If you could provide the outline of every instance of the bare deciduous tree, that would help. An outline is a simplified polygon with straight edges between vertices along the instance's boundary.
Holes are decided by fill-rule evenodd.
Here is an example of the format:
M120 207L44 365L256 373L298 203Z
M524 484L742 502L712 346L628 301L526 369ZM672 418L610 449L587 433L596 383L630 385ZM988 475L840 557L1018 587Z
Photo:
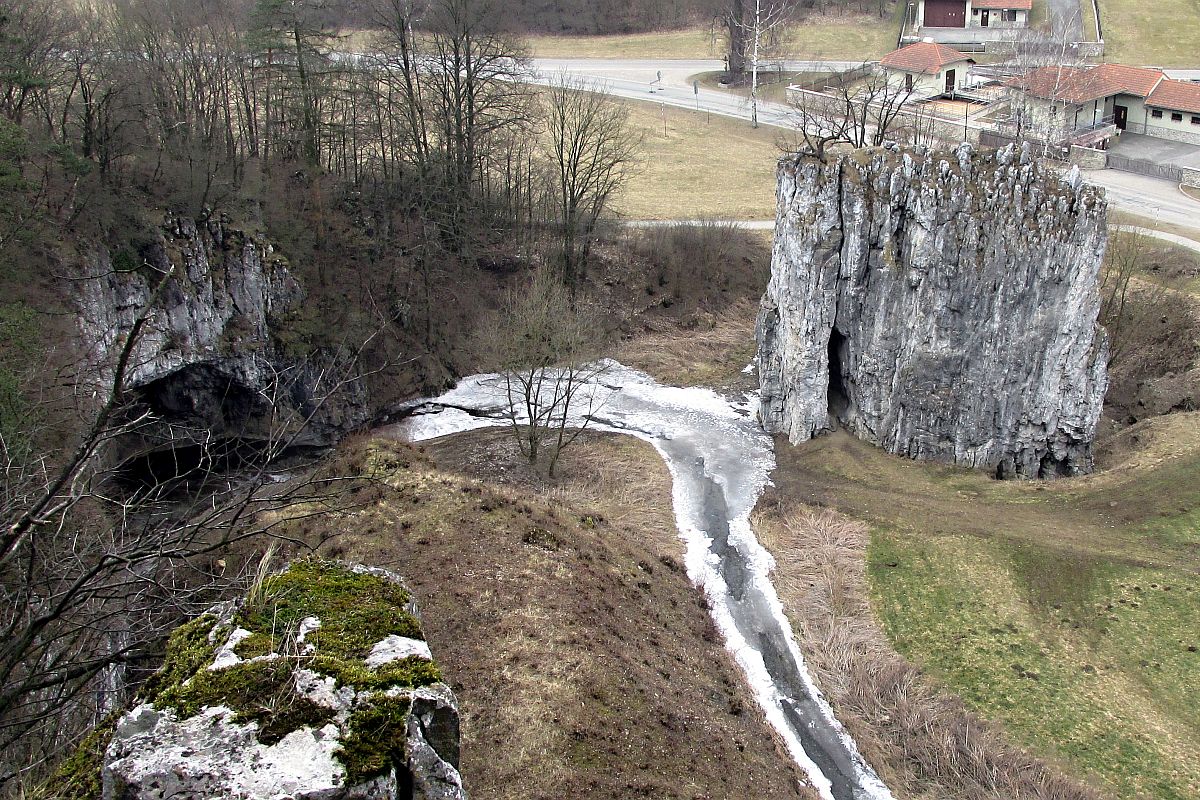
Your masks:
M592 413L599 409L592 395L595 381L605 370L605 363L591 361L600 340L600 321L598 316L574 301L570 292L552 272L543 268L535 274L532 283L527 289L510 292L502 310L497 338L498 354L503 374L507 418L523 454L532 465L544 468L547 475L552 477L562 450L574 442L587 426Z
M751 119L753 127L758 128L758 77L760 66L767 50L769 42L776 39L780 29L793 20L793 4L791 0L737 0L746 3L747 7L736 15L730 11L730 27L738 26L742 29L740 35L742 46L749 50L751 81Z
M903 83L889 80L885 73L875 71L856 81L836 81L823 91L801 90L793 92L789 98L795 141L789 145L794 152L805 152L823 161L830 145L845 144L855 147L879 146L896 134L906 118L906 108L913 97L913 88Z
M593 233L598 220L629 175L640 143L629 124L627 109L603 92L589 90L585 86L560 77L550 88L546 97L550 158L559 217L563 281L572 288L585 276Z

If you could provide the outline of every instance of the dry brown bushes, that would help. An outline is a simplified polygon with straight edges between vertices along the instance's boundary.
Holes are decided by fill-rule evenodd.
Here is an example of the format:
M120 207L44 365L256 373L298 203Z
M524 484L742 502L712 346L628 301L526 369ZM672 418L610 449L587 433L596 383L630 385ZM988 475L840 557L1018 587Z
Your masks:
M1011 800L1015 798L1054 798L1058 800L1097 800L1101 794L1060 774L1053 767L1006 742L999 728L970 714L961 701L938 690L911 664L893 650L871 612L866 572L867 526L828 509L788 508L781 502L756 514L755 530L777 561L774 579L814 676L865 755L897 795L952 800Z

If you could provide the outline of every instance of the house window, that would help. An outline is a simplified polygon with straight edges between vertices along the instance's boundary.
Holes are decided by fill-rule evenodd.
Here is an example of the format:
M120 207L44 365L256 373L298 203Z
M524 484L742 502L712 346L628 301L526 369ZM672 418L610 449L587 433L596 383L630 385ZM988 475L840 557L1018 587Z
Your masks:
M1152 110L1151 114L1152 118L1159 119L1163 118L1163 111L1155 109L1157 110Z
M1182 122L1183 118L1182 113L1172 113L1171 118L1172 122Z
M1050 111L1051 115L1057 116L1058 112L1058 106L1054 105L1050 107Z
M1200 125L1200 116L1193 115L1190 120L1192 125Z
M1004 10L1001 12L1002 20L1006 22L1017 22L1017 11L1013 10Z

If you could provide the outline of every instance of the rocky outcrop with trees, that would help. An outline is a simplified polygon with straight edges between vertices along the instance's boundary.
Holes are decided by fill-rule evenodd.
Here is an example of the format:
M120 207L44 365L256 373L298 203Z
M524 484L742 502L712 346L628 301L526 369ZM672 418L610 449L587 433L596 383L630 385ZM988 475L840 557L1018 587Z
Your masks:
M1100 308L1098 278L1106 242L1106 204L1099 190L1084 185L1076 171L1062 178L1037 163L1027 150L976 151L966 144L953 151L934 152L886 147L831 154L826 162L806 156L784 159L779 166L778 211L772 276L758 323L761 416L768 429L800 442L839 426L896 454L993 470L1000 476L1052 477L1091 471L1092 449L1106 387L1107 339L1096 319Z
M503 5L492 0L366 1L358 9L369 32L349 59L334 7L322 0L140 0L74 4L27 0L0 14L0 483L0 786L33 788L96 720L122 705L157 658L165 633L235 588L246 551L269 547L278 515L300 502L327 510L345 506L346 475L311 479L311 456L395 401L444 386L479 360L478 331L507 289L537 263L573 287L586 281L595 229L614 187L610 181L566 183L565 176L589 169L578 155L601 133L622 152L625 114L604 97L580 104L574 91L541 94L527 83L532 71L521 41L500 27ZM551 148L551 137L581 147Z

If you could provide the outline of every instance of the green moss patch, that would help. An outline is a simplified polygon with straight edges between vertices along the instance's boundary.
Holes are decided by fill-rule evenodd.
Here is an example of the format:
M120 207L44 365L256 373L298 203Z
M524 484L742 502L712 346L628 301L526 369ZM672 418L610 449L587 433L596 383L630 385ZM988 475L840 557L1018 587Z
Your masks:
M287 571L266 581L261 602L244 612L239 622L250 631L269 635L276 639L296 630L303 619L314 616L321 620L321 628L310 635L309 639L323 658L359 661L365 658L376 643L392 634L420 640L425 639L418 620L404 609L411 597L403 588L377 575L356 573L333 562L311 559L294 563Z
M267 579L255 599L236 616L233 627L217 629L217 619L208 614L181 626L170 636L162 669L148 681L142 694L161 709L172 708L184 719L208 707L222 705L233 709L237 723L257 722L259 741L270 745L303 726L321 726L332 718L333 712L295 694L294 672L302 667L334 678L339 683L368 691L393 687L416 688L442 680L436 664L416 656L369 668L364 660L376 643L392 635L424 639L419 621L404 609L411 597L402 587L378 575L359 573L333 562L313 559L295 562L286 572ZM235 627L241 626L252 633L233 648L243 662L223 669L210 670L216 651ZM305 644L314 646L309 652L282 653L280 658L264 658L292 646L301 621L310 617L320 618L322 627L308 634Z
M351 685L360 689L381 689L394 687L416 688L441 681L441 673L432 661L415 656L390 662L373 669L359 662L335 658L318 654L309 666L316 671L333 677L341 684Z
M190 681L167 689L155 701L156 708L173 707L182 718L193 716L205 707L223 705L235 711L235 721L244 724L252 722L259 724L257 739L267 745L276 743L289 733L303 727L320 727L333 718L333 711L295 694L293 680L294 666L284 658L265 661L244 662L221 670L199 670Z
M114 712L97 725L80 743L73 752L58 768L42 788L45 796L61 800L94 800L101 795L101 771L105 752L114 732L120 716L120 712Z
M169 636L162 668L146 682L141 693L142 697L154 699L168 691L175 689L214 660L214 644L209 640L218 620L210 615L204 615L180 626Z
M347 768L349 785L356 785L386 772L395 764L404 762L408 720L411 709L411 699L406 697L395 697L379 694L372 698L370 704L354 712L348 722L348 734L344 736L336 755Z

